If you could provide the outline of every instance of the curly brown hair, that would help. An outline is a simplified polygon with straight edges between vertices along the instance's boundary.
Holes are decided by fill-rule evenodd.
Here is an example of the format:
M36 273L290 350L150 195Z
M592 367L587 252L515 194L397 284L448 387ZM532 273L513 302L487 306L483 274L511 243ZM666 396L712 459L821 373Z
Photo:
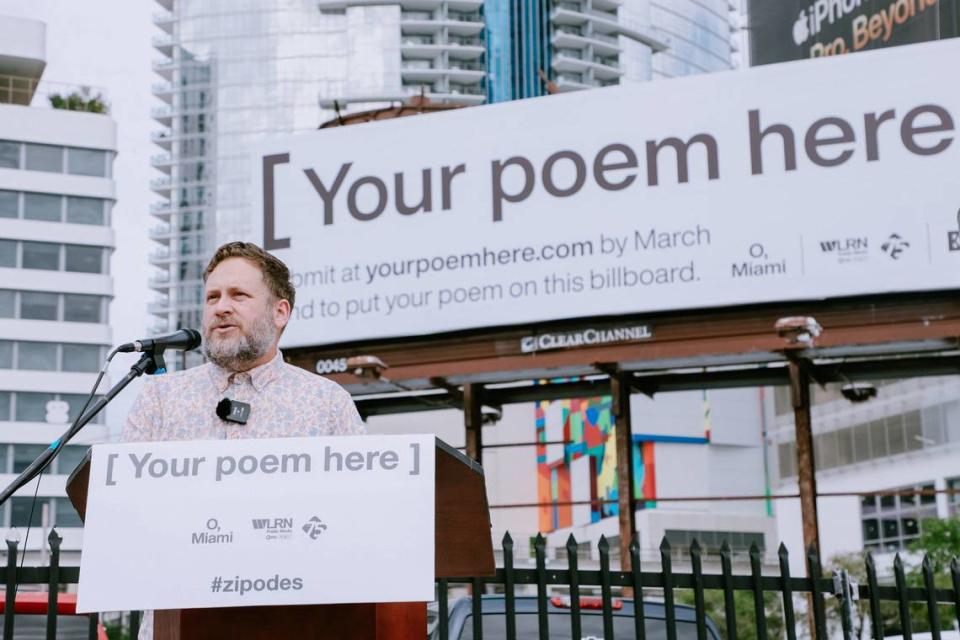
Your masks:
M205 284L210 273L222 262L231 258L243 258L252 262L260 269L264 281L270 291L277 300L287 300L292 308L295 301L295 289L291 282L289 269L283 262L257 245L252 243L236 241L224 244L218 248L203 272L202 277Z

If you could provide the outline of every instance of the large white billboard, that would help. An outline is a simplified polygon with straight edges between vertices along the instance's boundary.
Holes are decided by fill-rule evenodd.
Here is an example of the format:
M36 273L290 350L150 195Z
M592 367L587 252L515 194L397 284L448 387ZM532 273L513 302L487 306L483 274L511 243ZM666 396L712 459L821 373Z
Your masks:
M960 107L960 83L953 82L960 42L945 41L833 58L581 92L332 129L270 140L255 148L255 238L291 267L297 291L294 318L283 339L286 346L325 344L575 318L959 287L960 283L960 147L955 139Z

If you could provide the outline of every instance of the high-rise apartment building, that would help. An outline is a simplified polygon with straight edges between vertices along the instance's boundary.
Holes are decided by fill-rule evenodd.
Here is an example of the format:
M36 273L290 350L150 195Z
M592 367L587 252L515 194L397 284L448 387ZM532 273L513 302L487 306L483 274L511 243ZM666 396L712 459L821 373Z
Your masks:
M56 98L43 88L46 36L44 23L0 16L0 444L0 483L6 485L67 428L67 422L76 416L92 386L112 339L107 314L113 288L109 265L115 238L110 223L115 196L112 166L116 148L116 123L102 112L103 100L67 90ZM75 468L87 448L78 443L106 439L107 431L102 414L79 435L76 445L68 445L41 480L32 522L30 518L34 483L0 508L0 527L23 527L30 522L39 530L29 540L29 549L38 549L44 536L39 527L56 525L63 538L67 559L80 548L81 524L64 493L65 477Z
M156 332L199 326L201 310L201 272L216 243L215 227L228 236L245 232L251 201L247 144L264 136L312 130L322 121L317 95L340 92L347 53L342 29L320 14L311 0L285 2L201 0L158 0L159 10L153 19L159 30L152 43L160 55L153 66L161 81L152 88L160 103L152 113L159 126L152 140L164 150L151 161L162 174L150 185L159 198L150 211L157 220L149 235L158 244L148 259L155 268L148 285L159 294L149 307Z

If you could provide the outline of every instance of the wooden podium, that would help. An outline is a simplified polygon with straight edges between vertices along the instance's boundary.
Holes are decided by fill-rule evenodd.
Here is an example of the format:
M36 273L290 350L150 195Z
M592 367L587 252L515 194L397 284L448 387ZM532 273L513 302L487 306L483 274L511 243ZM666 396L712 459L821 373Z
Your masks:
M271 606L160 610L154 613L154 640L209 640L213 639L272 640L279 638L308 638L322 640L414 640L424 638L427 630L426 603L401 603ZM482 467L437 438L436 442L435 517L435 577L489 576L495 573L489 514ZM67 494L81 518L85 518L86 501L89 476L89 454L67 480Z

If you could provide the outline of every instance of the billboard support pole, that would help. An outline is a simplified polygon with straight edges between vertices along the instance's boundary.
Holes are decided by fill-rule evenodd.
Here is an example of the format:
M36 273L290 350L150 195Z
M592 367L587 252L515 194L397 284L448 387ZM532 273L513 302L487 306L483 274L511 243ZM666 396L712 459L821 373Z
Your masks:
M636 527L635 505L633 492L634 480L632 431L632 419L630 405L631 389L630 374L617 370L610 375L610 381L612 400L612 416L614 421L617 467L619 533L621 571L631 571L631 558L629 549Z
M475 383L463 384L463 408L465 424L465 452L467 456L482 465L482 454L483 450L482 435L482 385Z
M814 448L812 429L810 391L811 377L805 366L809 362L797 357L790 359L789 365L791 400L794 411L798 482L798 489L800 496L803 538L806 551L813 549L819 564L820 552L817 505L816 500L817 491L816 486Z

